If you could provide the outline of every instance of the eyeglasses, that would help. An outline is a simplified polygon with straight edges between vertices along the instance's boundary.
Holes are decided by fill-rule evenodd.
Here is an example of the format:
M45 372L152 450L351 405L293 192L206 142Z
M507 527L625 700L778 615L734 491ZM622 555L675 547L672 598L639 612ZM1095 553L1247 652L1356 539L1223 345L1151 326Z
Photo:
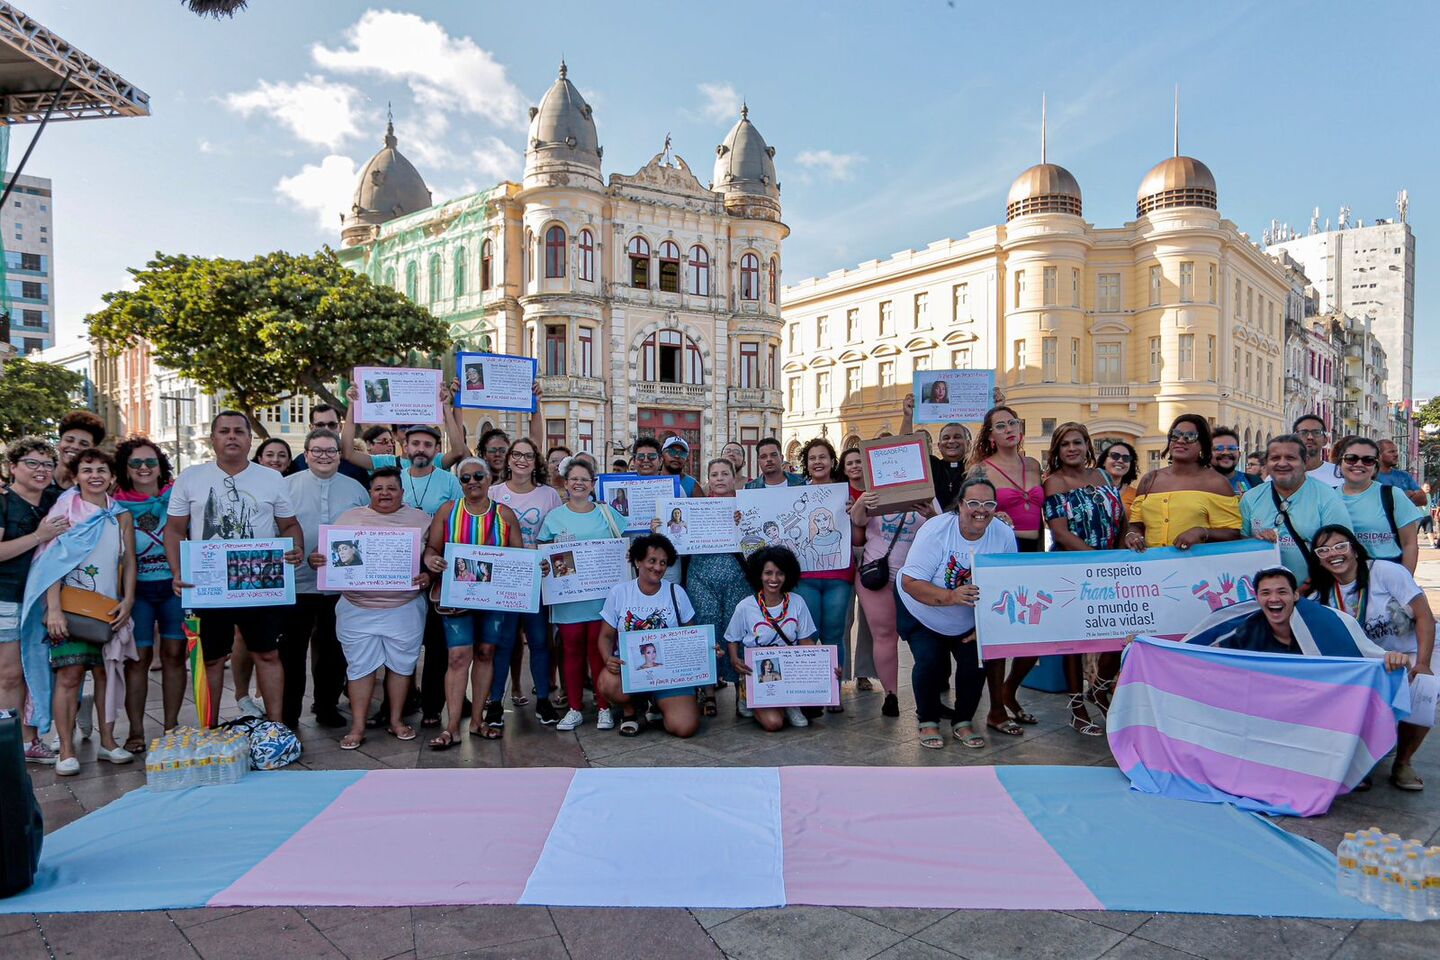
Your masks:
M1326 436L1328 431L1324 429L1302 429L1295 432L1303 438L1322 438Z
M1170 431L1169 438L1172 442L1187 443L1193 443L1199 440L1199 431L1189 430L1191 431Z
M338 448L310 448L306 451L311 458L329 458L338 456L339 452ZM135 462L132 461L132 467Z
M459 475L458 479L463 484L491 479L488 471L474 471L476 472L463 473Z
M497 446L487 446L484 451L486 454L505 455L508 451L510 447L503 445Z
M658 454L652 453L637 453L633 455L632 459L639 462L648 462L658 460Z
M1116 452L1112 452L1107 455L1108 459L1121 463L1129 463L1133 460L1129 454Z
M28 458L18 460L18 463L25 466L34 471L53 471L56 467L55 461L40 460Z
M1238 453L1240 449L1237 444L1217 444L1213 446L1213 452L1218 453Z
M1005 430L1018 428L1023 426L1023 421L1012 418L1010 419L993 421L992 426L992 430L998 429Z
M983 501L971 499L968 499L962 502L966 508L972 510L981 510L990 511L995 509L997 505L997 500L987 500Z
M536 460L536 455L532 452L523 452L513 451L509 454L510 459L522 462L532 462Z
M594 482L593 477L582 475L573 475L565 478L567 483L572 483L593 484Z
M1347 465L1354 465L1358 463L1368 466L1374 466L1378 461L1378 457L1373 455L1346 454L1341 457L1343 463Z
M1320 546L1314 548L1314 553L1318 556L1341 555L1349 553L1353 546L1347 541L1341 541L1336 543Z

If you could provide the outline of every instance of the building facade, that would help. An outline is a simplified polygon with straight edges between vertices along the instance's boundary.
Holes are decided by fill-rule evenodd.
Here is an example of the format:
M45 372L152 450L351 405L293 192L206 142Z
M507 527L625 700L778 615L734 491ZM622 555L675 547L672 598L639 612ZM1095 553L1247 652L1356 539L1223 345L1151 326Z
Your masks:
M10 307L9 342L19 354L30 354L50 347L56 343L53 238L53 189L50 179L21 174L0 213L0 245L4 249L7 296ZM7 184L13 175L5 173Z
M1284 385L1285 399L1283 420L1287 427L1302 415L1318 415L1332 432L1339 429L1344 365L1342 337L1327 318L1309 317L1294 319L1287 317L1285 346L1286 370Z
M773 152L750 120L747 108L718 147L710 186L704 185L668 144L635 174L604 177L593 113L562 67L558 79L531 113L523 179L437 205L389 129L384 147L364 170L352 210L342 223L343 262L404 293L449 323L456 348L535 357L543 395L539 410L547 445L563 445L607 460L641 434L687 437L695 471L732 438L748 446L780 430L782 410L779 382L781 245L785 237ZM472 433L493 424L521 433L528 427L518 415L481 412L466 419Z
M1027 423L1026 452L1042 455L1055 425L1070 420L1086 423L1095 438L1126 438L1140 451L1142 468L1159 465L1170 421L1185 411L1237 428L1248 451L1283 429L1284 311L1290 288L1284 270L1219 213L1215 180L1203 163L1176 153L1146 174L1137 195L1137 218L1119 227L1099 228L1083 220L1080 186L1066 169L1045 161L1023 172L1009 191L1005 223L790 286L784 291L786 420L784 442L791 453L813 435L847 443L899 428L901 399L910 391L915 369L993 368L1007 401Z
M29 354L29 360L51 364L81 375L83 380L70 399L76 407L98 410L98 396L94 379L93 363L94 359L88 341L71 341Z

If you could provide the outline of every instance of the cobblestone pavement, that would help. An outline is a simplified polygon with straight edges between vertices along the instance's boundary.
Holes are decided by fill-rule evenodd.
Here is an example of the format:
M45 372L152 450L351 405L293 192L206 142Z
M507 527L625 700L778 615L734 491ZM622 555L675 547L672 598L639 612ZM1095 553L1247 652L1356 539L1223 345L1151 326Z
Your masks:
M798 907L751 910L599 909L473 906L381 909L313 908L202 909L162 912L0 917L0 959L106 957L224 960L468 958L531 960L625 956L646 960L682 958L861 960L1008 960L1018 958L1067 960L1157 958L1356 960L1433 957L1440 951L1440 923L1353 922L1105 912L970 911ZM1082 738L1066 728L1063 698L1030 692L1024 703L1042 721L1021 739L994 738L983 751L925 750L918 746L908 685L902 678L902 719L880 717L881 694L844 689L846 711L807 728L768 735L733 715L731 690L721 693L721 713L694 740L680 742L653 732L632 740L588 727L567 735L539 727L528 708L508 714L506 736L499 744L475 741L438 755L423 748L423 739L403 744L381 733L354 752L340 752L337 732L302 725L305 769L544 766L665 766L1027 764L1111 764L1104 738ZM1384 782L1385 763L1373 791L1340 800L1326 817L1279 821L1284 827L1333 849L1345 831L1375 825L1440 844L1440 747L1432 738L1416 765L1430 787L1419 795L1399 792ZM54 830L144 784L143 768L94 763L92 739L79 776L58 781L48 769L31 767L48 830ZM1440 552L1423 546L1418 578L1440 610ZM152 686L151 720L158 730L158 679Z

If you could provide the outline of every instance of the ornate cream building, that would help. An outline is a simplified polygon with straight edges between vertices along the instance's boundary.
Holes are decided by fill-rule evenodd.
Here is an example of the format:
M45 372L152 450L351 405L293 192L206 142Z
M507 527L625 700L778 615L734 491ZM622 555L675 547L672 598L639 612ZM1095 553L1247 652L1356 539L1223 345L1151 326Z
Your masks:
M1153 167L1140 182L1134 220L1119 227L1097 227L1084 220L1081 189L1069 170L1044 160L1021 173L1008 192L1005 223L795 284L784 289L786 418L784 440L788 453L816 434L846 444L899 428L901 399L910 389L915 369L993 368L1008 401L1027 422L1027 452L1043 455L1054 425L1073 419L1087 424L1095 438L1126 438L1140 450L1142 469L1159 463L1167 427L1177 414L1196 411L1216 423L1237 426L1247 450L1282 430L1284 308L1290 287L1282 268L1219 213L1216 180L1202 162L1176 153Z
M539 359L546 441L607 457L641 434L679 434L690 439L695 468L733 438L749 445L779 430L783 403L778 383L782 328L778 299L784 226L772 150L750 120L747 108L716 150L712 181L706 187L668 144L634 175L611 174L606 182L592 110L570 80L563 62L555 83L531 112L523 180L435 205L420 173L401 155L392 125L382 148L364 169L351 212L342 221L343 260L353 268L403 291L449 323L458 348L531 356ZM526 428L517 415L470 416L473 430L495 422L515 432Z

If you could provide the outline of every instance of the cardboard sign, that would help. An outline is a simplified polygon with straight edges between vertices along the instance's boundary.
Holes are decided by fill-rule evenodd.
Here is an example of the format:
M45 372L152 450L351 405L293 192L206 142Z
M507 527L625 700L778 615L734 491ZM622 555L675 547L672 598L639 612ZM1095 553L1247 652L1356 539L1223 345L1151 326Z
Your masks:
M928 503L935 495L930 456L926 439L921 433L864 441L859 445L867 491L875 493L879 501L880 513L893 513L911 509L920 504Z

